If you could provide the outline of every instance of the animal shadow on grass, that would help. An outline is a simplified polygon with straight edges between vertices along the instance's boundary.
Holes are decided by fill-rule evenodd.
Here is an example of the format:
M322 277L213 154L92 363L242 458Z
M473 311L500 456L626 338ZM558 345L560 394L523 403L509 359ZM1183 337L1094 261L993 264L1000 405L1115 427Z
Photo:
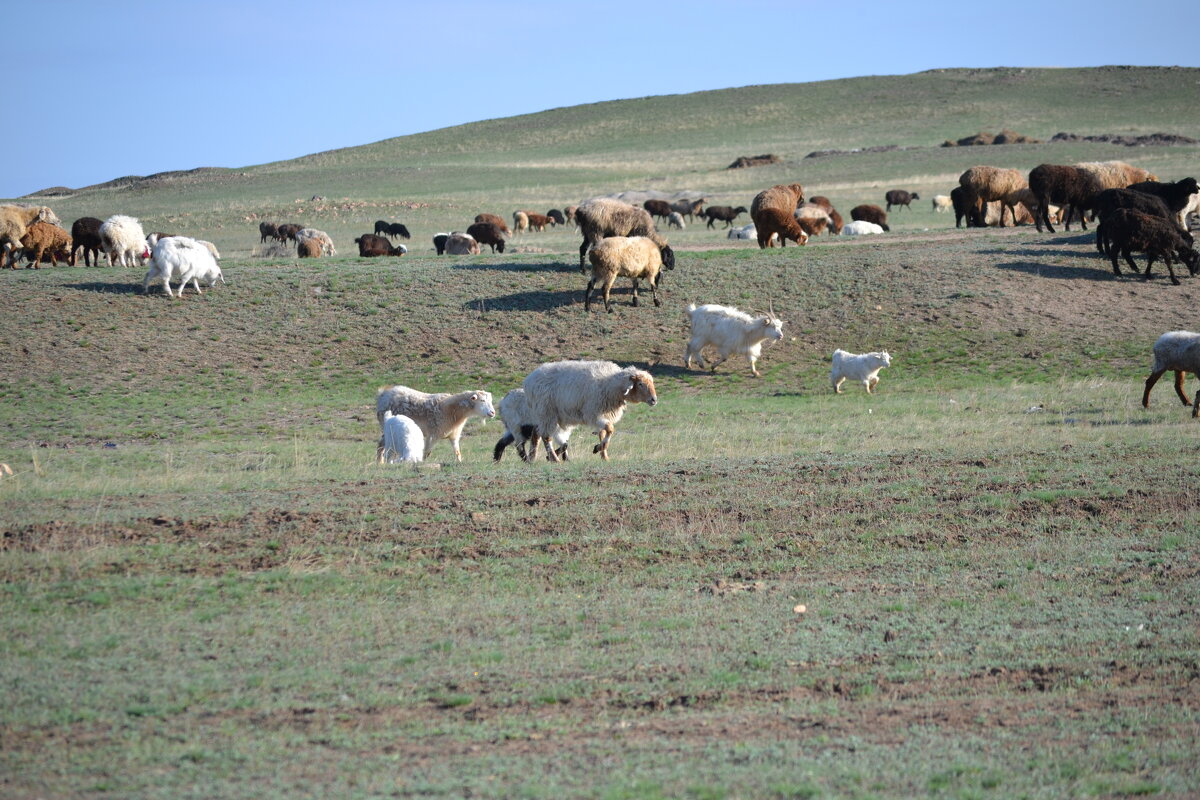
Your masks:
M1103 263L1105 268L1086 268L1072 266L1068 267L1028 261L998 263L994 266L1003 269L1023 272L1046 278L1072 280L1086 279L1097 280L1109 280L1118 279L1106 262L1100 262L1098 257L1096 263Z
M561 291L529 291L495 297L478 298L463 305L465 309L473 311L543 311L577 304L582 301L582 293L577 290L565 290Z
M1087 249L1063 249L1047 247L1028 247L1016 249L1001 249L981 250L981 254L1004 256L1015 256L1035 258L1040 257L1069 257L1093 259L1097 259L1105 257L1095 248L1094 238Z
M553 271L558 272L579 271L577 266L564 263L549 264L543 263L525 263L509 261L497 261L488 259L481 256L453 265L453 269L476 270L491 270L515 272L542 272ZM489 255L485 252L483 256Z
M142 294L141 288L141 284L137 282L83 282L85 283L66 284L72 288L87 291L118 294Z
M650 372L655 378L693 376L703 373L708 375L707 371L699 371L692 369L688 369L683 366L664 362L632 361L627 362L619 359L618 363L624 366L632 366Z

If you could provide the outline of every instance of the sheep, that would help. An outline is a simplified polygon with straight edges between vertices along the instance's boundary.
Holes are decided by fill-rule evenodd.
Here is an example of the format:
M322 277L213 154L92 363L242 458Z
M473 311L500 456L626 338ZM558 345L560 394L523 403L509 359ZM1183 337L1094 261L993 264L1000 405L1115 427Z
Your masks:
M881 234L885 231L883 227L874 223L863 220L854 220L843 227L842 235L851 236Z
M529 229L529 218L525 211L515 211L513 214L513 230L514 234L527 232Z
M1069 232L1072 215L1078 211L1082 228L1087 231L1086 210L1092 207L1096 195L1104 188L1093 174L1078 167L1061 165L1041 164L1029 172L1028 184L1036 199L1037 211L1035 223L1040 233L1044 224L1048 232L1055 233L1049 217L1050 204L1056 204L1064 207L1065 228Z
M259 226L260 234L260 244L265 243L267 239L278 240L279 236L277 224L269 222L261 222Z
M1099 186L1098 191L1110 188L1125 188L1135 183L1150 181L1157 181L1157 176L1142 168L1136 167L1122 161L1109 161L1105 162L1083 162L1073 165L1094 177Z
M320 245L320 249L321 255L328 256L336 256L336 250L331 239L328 234L323 231L311 228L304 228L296 232L294 237L298 245L306 240L316 240Z
M806 203L796 210L794 215L801 226L810 237L821 233L828 229L833 232L834 224L829 212L824 207L811 203Z
M665 219L669 217L673 210L670 204L666 201L658 199L649 199L643 202L643 208L653 217L659 217Z
M280 242L285 242L289 240L293 241L297 241L297 234L306 228L304 225L292 223L285 223L277 226L278 238Z
M800 217L796 218L797 223L809 238L820 234L826 230L830 224L830 220L827 215L822 217Z
M58 259L62 258L67 264L71 263L72 239L66 230L58 226L38 220L28 226L20 242L31 259L31 267L39 270L43 255L49 255L52 266L57 266ZM10 265L15 269L15 263Z
M525 212L530 230L543 231L548 227L552 227L555 223L552 217L531 212Z
M518 454L524 460L528 462L532 461L533 451L526 453L526 443L532 439L535 443L540 439L536 425L532 420L524 388L517 388L508 392L500 402L498 408L498 414L506 428L506 432L496 444L493 453L494 461L500 461L506 447L515 443ZM568 440L575 426L557 429L551 437L552 445L560 460L568 461Z
M445 253L446 245L451 234L443 232L441 233L437 233L432 239L437 255L441 255Z
M776 185L760 192L753 199L750 213L757 225L757 216L761 209L771 207L785 211L789 215L804 202L803 187L798 183L784 185Z
M135 218L123 215L113 215L102 224L99 231L102 247L113 265L119 264L124 267L140 265L141 261L149 256L149 250L146 243L146 237L139 221Z
M1196 394L1194 405L1188 398L1184 389L1185 373L1190 372L1200 375L1200 334L1183 330L1164 333L1156 341L1153 347L1154 362L1151 373L1146 380L1142 402L1143 407L1148 409L1151 390L1163 374L1168 370L1174 371L1174 384L1176 392L1184 406L1193 405L1192 415L1195 419L1200 413L1200 392Z
M967 228L983 226L982 216L972 205L970 196L966 189L960 186L952 189L950 196L956 219L956 228L959 228L965 218Z
M1002 204L999 226L1004 227L1003 209L1009 209L1015 221L1016 214L1015 207L1019 200L1017 193L1029 187L1025 176L1019 169L1007 169L989 166L974 166L963 172L959 178L959 183L966 193L967 201L982 216L984 212L984 204L997 200Z
M857 221L867 221L879 226L884 231L890 231L887 221L887 213L876 205L864 204L855 207L850 211L852 220Z
M1164 201L1158 197L1131 189L1106 189L1096 195L1093 201L1093 209L1100 222L1096 229L1096 249L1106 255L1110 254L1110 242L1104 223L1116 210L1123 208L1137 211L1166 220L1173 220L1173 215Z
M725 206L710 206L704 209L703 214L707 219L707 228L713 228L715 221L719 220L727 223L726 227L731 229L733 221L742 213L744 213L748 210L742 206L735 207Z
M737 228L731 228L727 234L727 238L731 239L750 240L755 240L757 237L757 231L755 225L753 223Z
M554 449L552 438L555 431L581 425L589 425L599 437L599 443L592 448L606 462L609 458L607 450L617 423L621 419L628 404L643 402L653 407L658 402L653 377L646 371L632 367L622 368L609 361L560 361L541 364L522 381L531 416L541 440L546 446L549 459L556 462L560 460ZM531 448L531 459L536 456L536 439Z
M780 341L783 337L782 330L783 322L772 313L754 318L736 308L714 304L698 305L690 304L687 308L691 331L691 337L685 351L685 368L691 369L692 358L696 358L701 369L707 368L713 371L733 353L744 354L747 358L754 377L761 377L756 365L764 342ZM718 349L719 359L707 365L701 351L707 346L712 346Z
M407 248L403 245L393 246L388 238L374 234L365 234L353 240L358 247L360 257L394 256L399 257L407 253Z
M646 237L607 237L600 242L588 253L592 266L592 275L587 285L585 296L585 311L590 311L591 294L598 282L602 289L605 308L609 313L613 311L610 300L611 289L617 277L627 277L633 280L633 306L638 306L638 282L644 278L651 287L654 303L657 307L662 304L657 292L662 268L675 269L675 254L665 241L659 242Z
M388 229L390 224L385 220L377 220L374 225L373 235L380 236L387 236Z
M195 240L208 249L215 260L220 260L221 254L212 242L205 240Z
M953 210L953 204L949 195L935 195L932 199L932 210L936 213L944 213Z
M479 255L481 252L480 244L471 235L461 232L452 232L446 241L445 250L446 254L453 255Z
M384 410L382 428L383 448L378 457L378 462L387 464L406 463L415 464L423 462L425 453L425 437L420 427L408 416L401 414L395 414L389 409Z
M878 374L881 369L891 365L891 355L886 351L861 354L854 354L837 348L832 357L831 383L836 393L841 393L841 383L847 379L861 382L869 395L878 383Z
M920 199L918 193L899 189L894 189L886 192L885 197L888 213L893 205L911 210L911 201Z
M844 221L841 215L832 204L827 197L818 195L811 197L806 205L810 205L817 206L824 209L830 218L829 230L836 235L841 234L844 226Z
M447 438L451 441L457 462L462 462L460 443L463 429L470 416L477 416L486 420L495 416L491 393L480 390L465 391L454 394L443 393L429 394L401 385L396 385L389 387L382 387L377 391L376 414L382 431L386 411L407 416L415 422L424 436L423 459L428 459L432 448L437 441ZM381 458L385 443L381 435L377 450L377 459Z
M12 205L0 206L0 269L4 266L5 253L21 247L21 240L29 226L39 221L54 225L62 225L59 219L49 207L28 207Z
M150 260L150 267L143 282L143 292L147 294L152 280L161 279L164 288L169 296L181 298L184 288L189 281L193 283L198 294L202 294L198 281L205 280L210 287L223 280L222 272L211 252L199 241L187 237L175 236L161 239L155 245ZM172 292L170 282L176 276L180 281L178 297Z
M677 228L681 230L685 228L684 218L680 211L672 211L668 217L668 227Z
M489 246L492 252L504 253L505 247L505 237L500 228L493 223L477 223L468 226L466 233L475 239L481 246L485 244Z
M1148 181L1129 184L1128 189L1156 197L1164 202L1183 230L1187 230L1186 217L1189 210L1193 205L1200 190L1200 186L1194 178L1188 177L1173 183L1166 182Z
M1104 220L1105 236L1111 243L1111 261L1115 275L1121 274L1118 264L1118 255L1122 255L1135 273L1139 270L1131 257L1131 251L1144 252L1147 256L1147 264L1144 274L1145 280L1150 277L1152 264L1157 257L1166 263L1173 285L1181 285L1173 270L1173 260L1177 257L1187 268L1190 274L1195 276L1200 265L1200 255L1192 247L1174 222L1128 209L1118 209Z
M555 225L566 225L566 219L562 211L558 209L550 209L546 212L546 216L553 220Z
M667 242L658 234L649 212L618 200L607 198L597 198L585 202L576 209L575 218L584 239L579 249L580 259L580 271L584 272L584 262L588 249L597 245L602 239L613 236L632 237L640 236L650 238L660 246L664 246Z
M694 221L694 218L702 214L702 207L707 200L706 198L702 198L695 200L681 199L670 204L672 210L678 213L689 221Z
M321 243L315 239L306 239L298 242L297 247L297 254L299 258L320 258L323 254Z
M504 219L497 215L489 213L480 213L473 219L474 223L491 223L497 226L503 232L505 236L511 235L511 231Z
M76 220L72 225L71 232L73 243L70 262L72 266L77 264L77 251L82 249L85 259L85 265L91 267L93 256L95 260L95 266L99 266L99 257L102 247L99 232L102 221L93 217L84 217Z
M567 222L570 222L577 226L576 213L579 206L569 205L563 208L563 214Z
M774 238L777 234L781 247L786 246L786 240L791 239L799 245L805 245L809 237L793 215L792 211L785 211L778 208L768 207L760 209L755 219L755 223L758 243L760 248L774 247Z

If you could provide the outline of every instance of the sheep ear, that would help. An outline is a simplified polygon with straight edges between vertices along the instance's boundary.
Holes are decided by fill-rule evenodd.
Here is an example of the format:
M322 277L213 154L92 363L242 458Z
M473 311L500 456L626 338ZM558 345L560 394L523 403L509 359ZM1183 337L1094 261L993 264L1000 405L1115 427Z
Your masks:
M636 386L637 380L636 376L631 376L629 384L623 393L623 396L627 396L632 390Z

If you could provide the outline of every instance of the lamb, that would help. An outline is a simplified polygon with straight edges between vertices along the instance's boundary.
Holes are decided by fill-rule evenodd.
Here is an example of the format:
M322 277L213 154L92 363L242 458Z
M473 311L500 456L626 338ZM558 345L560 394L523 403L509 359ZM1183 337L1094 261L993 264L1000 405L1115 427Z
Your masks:
M1159 197L1130 189L1107 189L1094 196L1093 209L1100 222L1096 229L1096 249L1108 256L1111 251L1111 244L1105 223L1117 210L1123 208L1136 211L1170 221L1174 219L1171 211Z
M685 228L684 217L679 211L672 211L668 217L668 227L683 229Z
M597 198L585 202L576 209L575 218L584 238L579 250L581 272L584 271L584 262L588 249L597 245L602 239L613 236L630 237L648 237L661 247L666 245L666 241L658 233L649 212L618 200L607 198Z
M662 268L674 269L675 263L674 253L665 241L659 242L647 237L608 237L599 242L588 255L592 264L592 276L588 283L585 295L585 311L590 311L591 294L598 282L602 288L605 309L611 314L613 310L610 300L611 289L617 277L627 277L633 280L633 306L638 306L638 282L644 278L651 287L655 306L662 304L657 292Z
M193 283L198 294L202 294L198 281L205 280L210 287L223 280L222 272L211 252L199 241L187 237L175 236L161 239L155 245L150 260L150 266L143 283L143 292L147 294L152 280L161 279L164 288L169 296L181 298L184 288L189 281ZM177 276L180 280L178 297L172 292L170 281Z
M648 213L653 217L659 217L665 219L669 217L673 210L670 204L666 201L658 199L649 199L643 202L643 206Z
M1092 173L1074 166L1042 164L1029 172L1028 186L1036 198L1037 211L1035 223L1040 233L1044 224L1048 232L1055 233L1049 217L1050 204L1056 204L1064 207L1065 228L1069 232L1072 215L1078 211L1083 229L1087 230L1085 211L1093 206L1095 196L1104 188Z
M468 234L460 232L453 232L448 237L445 244L445 253L451 255L479 255L481 251L481 247L474 237Z
M261 222L259 226L260 234L260 244L265 243L267 239L278 240L279 236L277 224L269 222Z
M741 213L745 213L748 210L742 206L735 207L725 206L710 206L704 209L703 214L707 219L707 228L713 228L715 221L719 220L727 223L726 227L731 228L733 222Z
M920 199L918 193L899 189L894 189L886 192L885 197L888 212L890 212L893 205L900 207L911 209L910 205L911 201Z
M843 227L842 234L848 236L883 234L884 228L874 223L863 220L854 220Z
M421 428L409 417L402 414L394 414L389 408L383 412L383 447L378 459L380 463L394 464L399 463L417 464L424 460L425 438Z
M299 258L320 258L323 254L321 243L315 239L306 239L298 242L297 247L297 254Z
M450 236L449 233L441 232L443 233L436 233L432 240L437 255L441 255L445 253L445 248Z
M28 226L20 243L31 259L32 268L39 269L43 256L48 254L52 266L57 266L57 261L60 257L67 263L71 263L72 239L66 230L58 226L38 220ZM15 263L10 265L15 269Z
M791 239L799 245L805 245L809 237L794 216L792 210L784 210L772 207L760 208L754 219L757 233L757 238L760 249L774 246L773 236L778 235L781 248L786 246L786 240Z
M552 227L555 223L552 217L531 212L525 212L530 230L543 231L548 227Z
M731 239L752 240L757 240L757 230L754 224L751 223L744 226L730 229L727 234L727 238Z
M82 249L85 259L85 265L90 267L94 256L95 266L99 266L99 257L102 247L99 232L102 221L93 217L84 217L77 220L72 224L71 235L73 242L70 263L74 266L77 262L77 251Z
M485 244L489 246L492 252L504 253L505 247L505 237L500 228L493 223L481 223L477 222L468 227L466 233L475 239L481 246Z
M1181 285L1173 270L1173 260L1177 257L1187 268L1190 274L1195 276L1200 265L1200 255L1192 247L1174 222L1127 209L1119 209L1104 220L1105 236L1111 244L1111 261L1115 275L1121 274L1117 261L1120 253L1135 273L1139 270L1131 257L1131 251L1141 251L1147 255L1147 265L1143 277L1147 279L1151 276L1151 266L1157 257L1166 263L1173 285Z
M953 188L950 195L956 218L956 228L959 228L965 218L967 228L983 226L982 216L972 205L970 195L962 186Z
M535 447L540 438L536 425L532 419L524 388L517 388L508 392L500 402L498 408L499 416L506 426L506 432L494 447L493 456L495 461L500 461L506 447L515 443L518 454L523 460L530 462L534 453L532 449L527 455L525 444L532 439ZM551 437L552 446L559 459L564 461L568 460L568 440L573 430L574 426L556 430ZM546 458L550 458L548 450Z
M936 213L944 213L953 210L953 204L949 195L935 195L932 199L932 210Z
M885 351L860 354L855 354L836 348L832 357L831 383L835 392L841 393L841 383L848 379L861 382L869 395L878 383L878 374L881 369L891 365L891 355Z
M39 221L54 225L61 225L60 220L50 208L44 206L36 207L28 207L13 205L0 206L0 269L4 266L5 253L10 250L15 250L21 247L21 240L29 226Z
M497 215L489 213L479 213L474 219L474 223L491 223L495 225L502 231L505 236L512 235L504 219Z
M851 211L851 218L855 221L864 221L873 223L878 226L884 231L890 231L887 221L887 213L876 205L864 204L854 207Z
M457 461L461 462L460 440L464 426L471 416L478 416L486 420L495 416L491 393L482 390L466 391L455 394L442 393L430 394L401 385L382 387L377 391L376 414L382 431L386 411L407 416L415 422L424 436L424 447L423 458L428 459L432 448L437 441L447 438L451 441ZM377 450L377 460L382 458L385 442L381 435Z
M1193 404L1192 417L1196 418L1200 413L1200 392L1197 393L1194 405L1188 398L1184 390L1184 379L1187 372L1200 374L1200 334L1183 330L1164 333L1156 341L1153 347L1154 362L1151 373L1146 380L1142 402L1143 408L1149 408L1149 401L1151 390L1163 374L1168 370L1174 370L1175 389L1184 406Z
M388 238L374 234L364 234L353 241L358 247L360 257L394 256L399 257L407 253L407 248L403 245L393 246Z
M523 233L528 231L530 225L528 215L523 211L515 211L513 214L513 233Z
M599 443L592 448L604 461L609 459L607 450L617 423L622 417L628 404L643 402L653 407L658 402L653 377L646 371L632 367L621 368L609 361L557 361L543 364L531 372L523 382L531 417L551 461L560 461L552 443L553 431L588 424L599 437ZM531 459L536 456L536 445L533 445Z
M119 264L124 267L140 265L141 261L149 256L145 234L139 221L135 218L123 215L113 215L102 224L99 231L103 250L107 253L111 264Z
M1186 217L1189 210L1193 205L1200 191L1200 187L1195 178L1188 177L1173 183L1162 183L1155 181L1147 181L1130 184L1128 189L1157 197L1164 202L1182 229L1187 231Z
M960 187L964 189L969 204L975 208L978 214L982 217L984 204L994 201L1001 202L1000 227L1004 227L1004 209L1010 210L1015 224L1016 212L1015 207L1020 200L1017 194L1021 191L1030 187L1025 176L1019 169L1007 169L989 166L974 166L963 172L959 178Z
M307 239L316 240L320 245L321 254L325 256L336 256L336 250L331 239L328 234L323 231L311 228L304 228L295 232L294 237L298 245Z
M685 367L690 369L693 357L697 359L701 369L707 368L713 371L733 353L744 354L748 359L752 373L756 377L761 377L756 366L764 342L778 341L783 338L782 329L783 322L772 313L758 317L752 317L736 308L713 304L698 306L690 304L686 309L690 320L691 336L685 352ZM701 351L707 346L712 346L718 349L719 359L707 365Z

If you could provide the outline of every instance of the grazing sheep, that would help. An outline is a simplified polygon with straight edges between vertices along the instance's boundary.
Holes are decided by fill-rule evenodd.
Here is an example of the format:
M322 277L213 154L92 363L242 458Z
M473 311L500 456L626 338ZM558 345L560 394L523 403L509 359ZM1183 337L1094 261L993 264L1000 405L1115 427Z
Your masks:
M649 199L643 202L643 206L648 213L653 217L658 217L663 219L667 219L673 210L670 204L666 201L658 199Z
M874 223L863 220L854 220L843 227L843 235L850 236L883 234L884 230L883 227Z
M757 240L757 230L754 224L751 223L744 226L730 229L727 234L727 238L731 239L748 240Z
M99 266L99 257L102 250L102 245L99 234L99 229L103 223L100 219L92 217L84 217L76 220L72 225L71 234L73 242L70 262L73 266L77 264L77 251L82 249L85 259L85 266L93 266L93 256L95 261L95 266Z
M1049 217L1050 204L1062 206L1064 210L1065 228L1070 232L1070 222L1073 215L1078 212L1083 229L1087 230L1086 211L1092 207L1096 195L1104 188L1092 173L1074 166L1043 164L1034 168L1029 174L1028 186L1036 198L1037 211L1035 223L1040 233L1044 224L1048 232L1055 233Z
M320 258L323 254L322 244L317 239L305 239L299 241L297 245L297 254L299 258Z
M298 233L306 228L304 225L292 223L285 223L277 226L278 238L280 242L285 242L289 240L295 242L297 238Z
M446 246L451 234L447 233L437 233L432 239L436 252L436 254L441 255L445 253Z
M311 228L304 228L296 232L294 237L298 245L306 240L314 240L319 243L321 254L325 256L336 256L336 250L331 239L328 234L323 231Z
M1193 405L1192 417L1200 416L1200 392L1197 393L1195 403L1190 402L1184 390L1185 373L1200 374L1200 334L1188 331L1173 331L1162 334L1156 341L1153 347L1154 362L1151 373L1146 380L1142 402L1143 408L1149 408L1149 401L1151 390L1163 374L1168 370L1174 371L1174 384L1176 392L1184 406Z
M580 257L580 270L584 272L584 262L588 249L597 245L602 239L613 236L632 237L641 236L650 238L660 246L664 246L667 242L658 234L649 212L618 200L607 198L598 198L584 202L576 209L575 218L584 239L579 249Z
M487 419L495 416L491 393L482 390L468 391L452 394L445 393L429 394L401 385L382 387L377 392L377 417L382 431L386 411L407 416L417 424L424 436L424 459L428 459L432 448L438 440L447 439L451 440L456 459L461 462L460 440L464 426L472 415ZM377 450L377 460L381 458L385 443L381 435Z
M481 251L480 245L473 237L465 233L459 232L452 232L445 243L445 253L451 255L479 255Z
M552 227L555 223L554 219L548 216L531 212L525 212L530 230L542 232L548 227Z
M825 207L809 202L797 209L794 215L801 226L809 236L818 235L826 230L834 232L834 222L829 212Z
M274 223L268 222L261 222L259 226L260 234L260 244L265 243L268 239L279 240L278 226Z
M377 220L374 225L373 235L378 235L387 236L388 229L390 224L385 220Z
M878 382L878 374L881 369L891 365L891 355L885 351L860 354L853 354L837 348L833 354L832 361L831 382L835 392L841 393L841 383L848 379L861 382L868 393L872 393Z
M566 219L562 211L557 209L550 209L546 212L546 216L553 220L555 225L566 225Z
M633 280L633 306L638 306L638 281L644 279L650 284L655 306L662 306L657 292L662 268L674 269L675 263L674 253L665 241L659 242L646 237L608 237L599 242L588 254L592 265L592 276L588 283L585 295L585 311L590 311L591 294L597 283L601 286L605 308L609 313L613 311L610 300L611 288L617 277L627 277Z
M405 463L415 464L423 462L425 453L425 438L421 429L414 420L404 414L395 414L389 409L385 409L383 413L382 431L383 443L382 451L379 455L379 462L388 464Z
M107 254L112 265L119 264L124 267L140 265L143 259L150 257L146 241L146 236L139 221L135 218L123 215L113 215L100 226L100 235L102 248Z
M506 432L496 444L493 455L495 461L500 461L506 447L515 443L518 454L524 460L528 462L532 461L533 451L526 453L526 443L532 440L536 444L540 439L536 425L532 418L523 388L516 388L507 393L498 405L498 413L506 428ZM568 441L574 427L556 429L551 438L552 445L559 459L564 461L568 460ZM547 460L551 459L547 451Z
M920 199L918 193L899 189L894 189L886 192L885 199L887 207L886 209L889 213L893 205L911 210L910 203L914 200Z
M968 201L982 218L984 204L998 200L1002 207L999 223L1000 228L1005 226L1003 210L1008 209L1011 213L1015 223L1016 213L1015 206L1020 200L1018 193L1030 187L1025 176L1019 169L1007 169L989 166L974 166L963 172L959 179L960 187L964 189Z
M20 242L30 259L32 268L39 269L44 254L49 256L52 266L56 266L59 257L66 263L71 263L72 239L66 230L56 225L41 221L36 221L28 226ZM16 267L14 262L11 266Z
M411 240L411 236L409 231L406 226L400 223L392 223L388 225L387 234L388 238L394 238L398 237L407 240Z
M783 337L782 330L783 321L776 317L773 312L765 316L753 317L735 308L714 304L698 306L690 304L686 309L690 320L691 336L685 352L685 367L690 369L693 357L697 359L700 368L713 371L733 353L744 354L748 359L752 373L756 377L761 377L756 366L764 342L780 341ZM719 358L710 364L706 363L701 351L708 345L718 349Z
M776 185L758 193L753 200L750 213L757 223L757 214L761 209L771 207L786 211L790 216L804 201L803 187L800 183L784 185Z
M745 213L748 210L742 206L735 207L725 206L710 206L704 209L703 214L707 219L707 228L714 228L714 222L719 220L727 223L726 227L731 228L733 222L741 213Z
M632 367L622 368L609 361L558 361L543 364L531 372L523 382L531 417L551 461L559 461L552 439L554 431L588 424L599 437L599 443L592 448L604 460L608 460L607 450L617 423L621 419L628 404L643 402L653 407L658 402L653 378L648 372ZM536 457L536 444L532 444L530 459Z
M774 247L774 238L777 234L781 247L786 247L786 239L791 239L799 245L805 245L809 237L803 228L793 215L793 211L787 211L772 207L760 208L755 218L755 223L759 248Z
M1187 214L1196 202L1200 187L1195 178L1188 177L1173 183L1167 182L1148 181L1129 184L1128 189L1156 197L1163 201L1183 230L1187 230L1186 219Z
M526 233L529 229L529 218L525 211L515 211L513 214L513 233Z
M565 220L577 226L576 214L578 206L573 205L564 206L563 212Z
M374 234L364 234L353 241L358 247L360 257L401 256L407 253L407 248L403 245L393 246L388 238Z
M474 223L491 223L495 225L502 231L505 236L512 235L504 219L497 215L489 213L479 213L474 219Z
M1132 270L1137 273L1139 269L1131 257L1131 251L1139 251L1147 254L1147 263L1144 275L1145 280L1150 277L1152 264L1157 257L1166 263L1173 285L1181 285L1173 270L1173 262L1176 257L1186 266L1190 274L1195 276L1200 265L1200 257L1174 222L1127 209L1118 209L1104 220L1105 236L1110 243L1111 261L1115 275L1121 274L1118 264L1118 255L1123 255Z
M945 213L953 210L953 204L950 195L935 195L932 199L932 210L936 213Z
M184 289L188 282L192 282L198 294L202 294L199 281L204 279L211 288L219 281L223 282L222 272L211 252L201 242L187 237L175 236L161 239L155 244L150 260L150 266L143 283L143 292L148 293L150 282L159 278L168 296L181 298ZM178 297L172 292L170 281L177 276L180 280Z
M685 228L684 217L679 211L672 211L668 218L668 227L683 229Z
M857 221L867 221L879 226L884 231L890 231L887 221L887 213L876 205L864 204L855 207L850 211L852 220Z
M959 228L965 218L967 228L984 226L982 215L972 206L970 195L962 186L954 188L949 195L954 209L956 220L956 228Z
M466 233L475 239L481 246L485 244L489 246L492 252L504 253L505 247L505 237L503 231L493 223L481 223L477 222L468 227Z
M0 206L0 269L4 266L6 253L10 250L14 251L21 247L21 240L29 226L39 221L54 225L61 225L60 220L49 207L28 207L12 205Z
M1159 197L1131 189L1106 189L1096 195L1093 201L1093 209L1099 221L1096 231L1096 249L1106 255L1110 255L1111 245L1104 221L1109 219L1115 211L1122 208L1136 211L1170 221L1174 219L1171 211Z

